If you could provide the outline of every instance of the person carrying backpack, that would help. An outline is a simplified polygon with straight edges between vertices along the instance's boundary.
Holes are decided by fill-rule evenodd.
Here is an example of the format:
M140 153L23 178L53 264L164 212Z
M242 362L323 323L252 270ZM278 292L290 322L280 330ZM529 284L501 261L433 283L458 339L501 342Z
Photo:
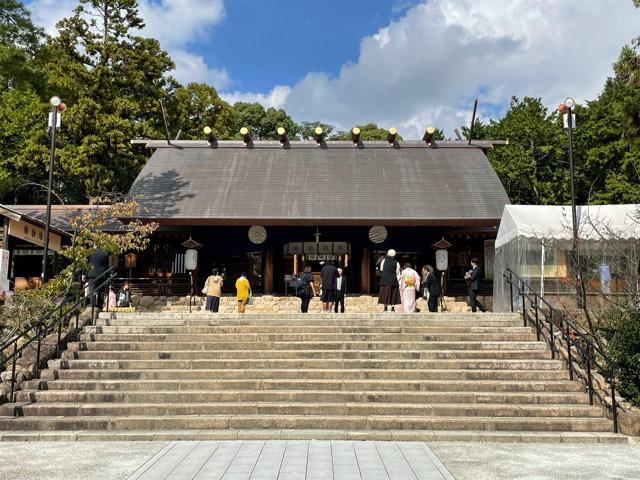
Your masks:
M301 274L296 282L296 294L301 300L301 313L307 313L308 311L310 300L316 295L315 288L313 283L312 270L311 266L306 266L302 274Z

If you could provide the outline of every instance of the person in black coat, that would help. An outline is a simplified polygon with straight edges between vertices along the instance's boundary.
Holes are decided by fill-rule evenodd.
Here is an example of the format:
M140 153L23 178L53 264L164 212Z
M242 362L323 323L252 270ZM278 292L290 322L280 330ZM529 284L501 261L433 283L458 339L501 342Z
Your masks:
M343 272L342 268L337 268L338 275L336 281L336 293L335 304L334 308L335 313L338 313L339 304L341 313L345 313L345 298L347 291L347 277Z
M336 285L337 269L332 261L328 261L321 270L322 287L321 296L321 301L323 305L323 313L331 313L336 294Z
M401 271L399 263L395 258L397 252L393 249L389 249L387 254L382 261L379 268L381 273L378 303L384 305L384 312L388 311L388 306L391 305L391 311L394 311L394 306L401 304L398 278Z
M312 269L310 266L306 266L303 273L299 276L303 284L303 288L299 295L301 299L301 313L307 313L308 311L310 301L316 294L312 274Z
M478 309L482 312L486 312L486 307L482 303L477 300L477 296L480 288L481 270L479 266L477 257L473 257L471 260L471 265L472 269L464 276L470 283L470 305L473 313Z
M437 278L431 265L425 265L423 272L423 282L422 286L423 290L428 293L428 306L429 312L438 312L438 301L440 294L440 290Z

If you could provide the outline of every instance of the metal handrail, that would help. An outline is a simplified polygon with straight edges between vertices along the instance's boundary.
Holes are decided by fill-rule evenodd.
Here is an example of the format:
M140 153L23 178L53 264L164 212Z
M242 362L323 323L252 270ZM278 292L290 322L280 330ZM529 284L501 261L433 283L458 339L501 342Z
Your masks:
M75 314L76 320L75 329L77 333L79 326L80 307L90 300L92 308L92 322L95 317L95 311L96 297L102 288L110 283L116 275L115 268L110 268L85 285L71 284L60 296L61 300L59 304L46 313L36 322L29 325L19 333L15 334L0 346L0 362L5 365L12 361L11 387L9 401L14 402L16 375L16 364L23 351L37 341L37 346L34 378L38 377L40 370L40 357L42 340L57 328L56 357L61 354L61 342L62 326ZM81 287L71 298L69 294L77 287ZM91 290L86 296L82 293L87 286ZM8 355L6 351L13 346L13 351ZM22 340L21 346L17 344Z
M510 293L510 304L511 312L515 312L514 297L514 286L522 301L522 310L524 326L531 326L535 328L537 340L543 338L550 346L552 360L561 353L556 351L556 336L560 335L565 344L566 352L565 360L568 366L570 380L574 380L574 374L577 370L575 364L586 371L587 379L581 377L588 391L590 405L594 405L594 394L598 397L602 404L611 411L614 432L618 434L618 403L616 398L615 375L616 365L606 353L596 344L591 336L574 323L567 319L564 312L554 307L537 293L536 291L511 269L507 269L503 276L509 285ZM611 401L609 406L601 393L593 388L593 370L601 374L611 391ZM573 355L573 347L579 355ZM599 359L603 360L604 366Z

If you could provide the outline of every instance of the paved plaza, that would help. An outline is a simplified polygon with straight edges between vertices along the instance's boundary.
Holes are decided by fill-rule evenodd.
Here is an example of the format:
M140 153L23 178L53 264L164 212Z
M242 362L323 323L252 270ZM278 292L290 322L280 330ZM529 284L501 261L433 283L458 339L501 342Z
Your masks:
M371 442L349 441L185 441L179 442L65 442L0 443L0 480L110 480L114 479L143 480L213 479L218 480L368 480L439 480L443 479L476 480L628 479L633 480L640 478L640 448L636 445L516 444L478 443Z

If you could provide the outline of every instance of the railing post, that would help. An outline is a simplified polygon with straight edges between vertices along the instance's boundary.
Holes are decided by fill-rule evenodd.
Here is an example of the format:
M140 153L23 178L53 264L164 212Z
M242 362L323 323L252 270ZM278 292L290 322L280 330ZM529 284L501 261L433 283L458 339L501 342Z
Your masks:
M591 346L589 343L587 346L587 376L589 399L589 404L592 405L594 404L593 397L593 386L591 366L591 359L592 353Z
M514 313L514 309L513 290L513 285L512 272L513 271L509 270L509 279L510 299L510 305L511 313Z
M537 294L534 294L534 299L535 301L534 306L535 316L536 336L537 341L541 340L540 339L540 334L539 315L539 311L538 298Z
M618 425L617 404L615 392L615 382L613 376L611 376L610 380L612 396L612 409L613 423L614 433L618 433Z
M62 324L62 320L63 319L59 318L58 323L57 339L56 348L56 358L60 356L61 350L60 351L61 336Z
M35 367L35 378L38 378L39 374L39 369L41 353L42 328L38 328L37 333L37 351Z
M522 284L522 288L521 292L522 300L522 305L523 323L526 328L528 325L526 313L526 303L525 286L523 281Z
M76 332L77 332L79 328L79 317L80 311L78 310L77 309L76 314L75 328Z
M549 321L549 327L550 337L549 341L551 350L551 358L555 360L555 342L554 338L553 317L553 310L550 310Z
M573 361L571 348L572 348L571 342L570 331L569 325L567 323L566 328L566 342L568 361L569 375L569 379L572 380L574 379L573 370Z
M9 400L12 404L15 400L14 401L15 386L15 382L17 355L17 338L14 342L13 357L12 369L11 382L11 388Z
M91 297L90 296L91 308L91 320L92 326L94 323L94 316L95 308L96 292L92 290Z

